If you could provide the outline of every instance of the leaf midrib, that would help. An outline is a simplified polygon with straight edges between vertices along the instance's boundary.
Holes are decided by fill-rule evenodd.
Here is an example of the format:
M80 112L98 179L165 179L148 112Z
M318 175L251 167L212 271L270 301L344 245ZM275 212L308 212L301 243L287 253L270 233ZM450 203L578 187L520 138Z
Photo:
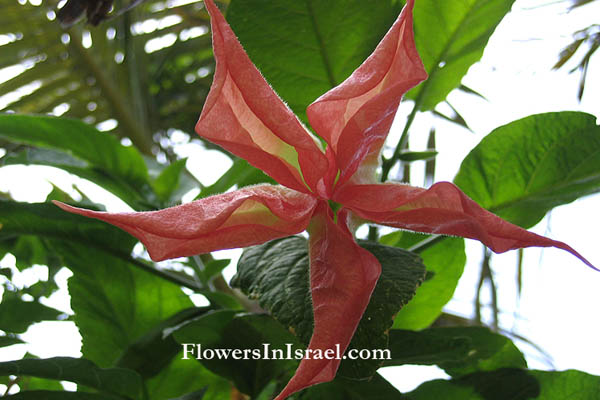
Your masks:
M332 88L338 85L332 72L331 63L327 54L325 47L323 38L318 26L312 4L312 0L306 0L307 13L313 27L318 46L319 52L323 61L324 68L328 79L330 84Z

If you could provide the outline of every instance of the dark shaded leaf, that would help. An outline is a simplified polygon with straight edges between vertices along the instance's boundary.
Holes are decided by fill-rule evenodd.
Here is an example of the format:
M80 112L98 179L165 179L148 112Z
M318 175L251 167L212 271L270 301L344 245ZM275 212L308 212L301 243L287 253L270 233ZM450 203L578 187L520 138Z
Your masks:
M496 371L476 373L448 381L442 380L437 380L426 382L413 391L406 395L406 400L429 400L433 398L441 398L448 400L529 400L537 399L542 400L598 400L600 377L573 370L563 372L510 369L501 369Z
M136 398L142 395L142 382L140 377L136 372L122 368L101 369L89 360L67 357L55 357L47 359L25 359L0 363L0 374L4 375L29 376L59 380L66 380L106 392Z
M245 250L238 264L238 273L232 281L232 285L238 285L249 297L258 299L260 305L267 310L280 322L291 329L304 344L308 344L313 330L312 304L309 286L309 264L307 242L303 237L289 237L250 248ZM360 245L375 255L382 265L382 274L372 295L368 306L350 344L348 349L386 349L388 342L388 331L392 324L394 315L412 298L416 289L423 280L425 271L418 256L400 249L366 241L359 241ZM342 360L338 375L361 379L371 377L380 365L381 360Z
M406 162L410 162L422 160L429 160L434 158L439 153L434 150L430 150L426 151L404 151L400 153L399 158L402 161Z
M181 346L173 339L172 335L165 335L165 330L173 327L185 321L199 316L208 311L208 308L190 308L181 311L161 322L150 330L127 348L121 355L115 366L136 371L145 379L152 377L159 373L162 369L166 367L181 350Z
M333 381L310 387L302 392L290 397L290 399L307 400L319 400L323 399L332 400L393 400L400 399L401 393L380 375L376 373L370 381L359 381L337 377Z
M5 347L10 346L16 344L20 344L25 343L25 342L17 337L9 336L2 335L1 337L0 335L0 347Z
M523 355L509 339L503 336L492 332L488 329L483 327L451 327L447 328L434 328L416 332L412 331L396 330L390 331L390 348L392 355L392 359L385 362L385 365L419 364L428 365L436 364L446 371L450 376L457 377L480 371L490 371L501 368L523 368L527 366Z
M48 321L56 320L63 313L53 308L44 305L36 301L31 302L25 301L13 296L8 296L6 291L1 303L0 301L0 330L13 333L24 333L32 323L50 320Z
M302 347L292 334L270 316L264 315L242 315L238 316L232 311L217 311L201 317L181 327L174 332L175 339L184 346L184 352L187 357L199 359L202 364L215 373L233 381L239 390L252 396L257 396L272 379L289 379L297 366L299 359L276 359L288 354L294 356L296 348L302 351ZM226 357L217 355L217 351L226 351L233 352ZM271 350L281 350L279 357ZM262 355L267 345L267 355Z
M170 399L173 400L202 400L207 391L207 389L206 388L201 390L186 394L186 395L179 397L175 399Z
M106 394L98 394L82 392L52 391L44 390L35 390L31 391L23 391L13 395L4 396L3 399L14 400L38 400L42 399L47 400L123 400L123 398Z
M34 203L34 204L0 200L0 240L3 240L24 235L34 235L45 238L66 240L80 243L102 249L108 252L123 254L128 256L133 246L137 240L119 229L99 221L64 212L55 205L46 203Z

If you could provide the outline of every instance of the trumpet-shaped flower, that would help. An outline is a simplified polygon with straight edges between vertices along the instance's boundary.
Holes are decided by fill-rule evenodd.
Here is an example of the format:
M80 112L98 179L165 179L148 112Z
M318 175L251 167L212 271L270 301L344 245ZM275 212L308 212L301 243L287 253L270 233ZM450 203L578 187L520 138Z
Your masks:
M308 348L325 350L336 348L346 349L364 312L381 271L379 260L356 243L349 225L351 219L367 220L379 224L413 231L477 239L496 252L532 246L552 246L566 250L592 266L568 245L531 233L505 221L480 207L450 182L437 183L427 190L395 183L377 184L375 173L380 157L380 152L403 94L427 77L414 43L412 12L414 0L409 0L403 11L370 57L345 81L316 100L306 111L313 130L327 143L326 151L274 92L251 61L212 0L204 0L211 19L216 68L213 83L196 128L197 134L257 166L283 186L260 185L202 199L186 204L158 211L129 213L103 213L57 204L65 210L105 221L124 229L142 242L154 260L194 255L222 249L251 246L307 230L309 234L310 282L314 314L314 331ZM341 360L303 359L293 377L276 399L282 399L303 388L333 379ZM340 204L336 213L329 205L329 200Z

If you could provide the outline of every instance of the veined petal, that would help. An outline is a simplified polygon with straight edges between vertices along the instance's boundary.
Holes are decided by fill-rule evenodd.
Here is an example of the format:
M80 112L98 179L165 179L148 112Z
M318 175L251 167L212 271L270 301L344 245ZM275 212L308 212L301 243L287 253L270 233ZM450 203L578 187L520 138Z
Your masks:
M293 113L282 101L272 89L248 57L235 35L212 0L206 0L205 5L211 17L213 44L216 66L213 82L200 118L196 126L196 132L208 140L245 159L251 164L261 169L280 183L286 186L302 192L316 191L320 181L328 168L328 162L316 139L308 132Z
M343 83L325 94L308 107L307 114L310 122L315 131L325 139L334 150L341 173L338 183L339 187L361 167L360 175L369 174L374 175L378 161L380 150L387 136L400 101L404 93L427 77L427 75L416 49L414 41L412 11L415 0L409 0L397 20L369 58Z
M434 185L429 190L400 184L347 185L338 192L335 199L355 212L361 218L385 225L420 232L458 236L479 240L496 253L501 253L509 250L533 246L544 247L555 247L568 251L593 269L598 269L567 244L535 234L508 222L481 207L450 182L441 182Z
M346 225L344 212L339 217L337 226L332 219L331 211L325 203L320 203L309 226L310 281L314 315L314 328L312 337L308 347L310 351L320 350L324 353L331 348L334 354L338 345L341 355L345 351L368 304L371 295L381 272L381 267L377 259L370 253L359 246L354 240ZM341 360L333 359L311 359L305 358L301 362L294 376L275 400L281 400L295 392L312 385L333 380Z
M201 254L217 250L249 246L298 233L306 229L317 201L314 197L282 187L270 185L260 185L202 199L189 203L157 211L141 212L113 213L101 212L78 208L54 201L63 210L108 222L126 231L140 240L146 247L152 259L158 261L171 258Z

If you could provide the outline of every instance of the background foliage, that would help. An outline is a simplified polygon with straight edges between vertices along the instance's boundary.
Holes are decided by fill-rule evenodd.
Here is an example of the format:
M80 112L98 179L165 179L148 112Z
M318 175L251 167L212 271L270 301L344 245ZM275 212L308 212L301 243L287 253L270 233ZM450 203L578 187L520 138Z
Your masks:
M22 203L0 194L0 258L9 253L15 257L17 267L0 269L4 291L0 308L0 347L22 343L21 336L33 323L68 319L75 322L83 339L82 358L56 357L42 360L28 353L23 359L0 363L0 382L13 399L204 399L271 398L294 372L297 362L276 360L219 360L199 362L181 359L181 343L202 343L208 348L255 348L268 341L275 347L290 343L302 349L312 331L309 292L300 283L307 274L306 242L299 236L245 250L230 288L220 273L229 261L215 260L210 254L158 264L151 263L130 235L100 222L68 214L47 203ZM201 2L190 0L145 1L120 15L128 3L115 1L115 11L96 27L79 22L64 28L57 19L57 1L0 0L0 68L7 77L0 84L0 165L39 165L55 167L97 184L136 210L157 209L180 203L187 192L202 197L269 180L263 173L230 155L232 166L213 184L203 185L186 169L186 161L174 149L179 142L201 142L192 131L211 82L214 69L208 19ZM453 294L466 262L464 240L384 231L372 226L361 244L379 258L385 271L352 346L392 349L392 357L385 365L438 365L452 378L427 382L404 395L377 373L378 363L343 364L337 379L296 394L297 399L435 399L598 399L600 378L578 371L555 372L528 370L523 354L503 332L495 318L489 328L481 326L480 314L472 321L441 313ZM403 1L232 0L219 2L236 34L272 86L299 116L305 119L305 109L316 97L340 83L370 54L402 8ZM600 190L600 133L593 116L578 112L556 112L530 116L494 129L464 160L454 182L481 205L520 226L531 227L553 208ZM477 92L461 83L468 69L480 59L492 33L511 8L515 0L446 2L417 0L415 11L416 41L430 78L407 95L410 105L403 132L384 152L382 180L396 175L407 181L415 161L426 160L425 173L431 183L435 170L435 124L430 133L428 151L411 152L407 135L418 111L469 129L447 96L454 90L478 96ZM54 277L64 266L72 272L68 287L74 315L67 315L42 303L58 289ZM597 34L591 26L562 54L557 68L569 60L584 43L592 43L580 64L585 76L591 56L597 48ZM49 276L26 288L15 284L14 275L40 265L46 266ZM99 209L80 189L76 197L56 188L46 197ZM482 264L480 285L493 281L488 255ZM204 295L207 305L196 308L189 294ZM77 392L63 392L60 380L77 383ZM202 148L222 151L204 141ZM283 285L292 291L276 291Z

